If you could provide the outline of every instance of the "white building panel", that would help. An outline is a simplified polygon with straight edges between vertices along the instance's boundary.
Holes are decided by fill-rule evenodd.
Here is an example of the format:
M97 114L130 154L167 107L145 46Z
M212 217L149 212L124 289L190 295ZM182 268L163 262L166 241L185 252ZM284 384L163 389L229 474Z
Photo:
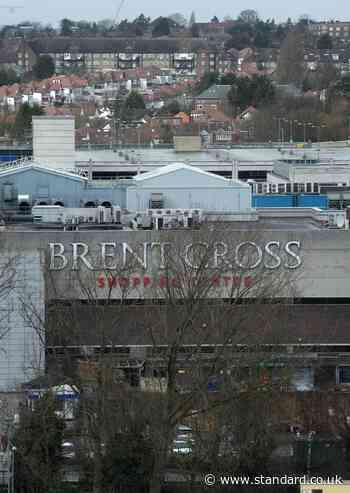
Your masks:
M75 125L73 117L56 117L38 116L33 118L33 154L34 160L50 167L61 169L73 169L75 160Z
M4 289L4 278L2 278L0 294L0 391L12 391L18 389L21 384L39 375L44 370L44 355L41 330L45 312L44 303L44 280L40 264L39 250L22 255L11 254L3 257L1 265L5 278L13 272L12 283L6 283L8 287ZM7 263L11 257L11 266Z
M134 211L142 211L149 208L151 196L156 193L163 195L165 208L196 208L208 211L245 211L251 209L251 190L249 185L237 180L231 180L215 175L185 164L173 164L161 168L153 172L143 174L135 177L135 186L127 188L127 209Z

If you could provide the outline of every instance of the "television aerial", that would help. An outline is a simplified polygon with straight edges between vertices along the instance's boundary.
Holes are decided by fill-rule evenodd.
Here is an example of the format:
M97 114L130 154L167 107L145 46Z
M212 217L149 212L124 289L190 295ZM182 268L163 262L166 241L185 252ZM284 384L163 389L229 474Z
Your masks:
M22 9L24 8L23 6L13 5L14 6L6 5L0 5L1 10L2 9L5 9L9 11L9 13L14 14L18 9Z
M115 17L114 22L114 26L117 26L121 9L122 9L123 5L125 2L125 0L121 0L119 3L117 8Z

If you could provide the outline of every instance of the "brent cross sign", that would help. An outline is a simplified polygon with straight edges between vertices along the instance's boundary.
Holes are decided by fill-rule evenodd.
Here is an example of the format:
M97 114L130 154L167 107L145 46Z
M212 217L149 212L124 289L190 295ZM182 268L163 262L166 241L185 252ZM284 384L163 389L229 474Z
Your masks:
M122 268L126 268L131 260L143 270L154 269L162 270L166 268L166 257L172 249L172 244L168 242L143 242L132 244L125 242L105 242L99 243L92 248L88 244L80 242L66 244L60 243L49 243L49 270L54 271L61 271L65 269L76 271L83 267L91 271L115 271ZM210 246L210 258L206 267L210 269L216 269L222 265L232 269L239 268L253 270L262 267L272 270L281 268L292 270L299 268L302 264L301 249L301 242L296 240L287 242L277 241L260 242L244 241L233 245L222 242L218 242ZM204 242L188 243L182 247L181 255L185 263L190 267L196 269L196 252L209 252L209 245Z

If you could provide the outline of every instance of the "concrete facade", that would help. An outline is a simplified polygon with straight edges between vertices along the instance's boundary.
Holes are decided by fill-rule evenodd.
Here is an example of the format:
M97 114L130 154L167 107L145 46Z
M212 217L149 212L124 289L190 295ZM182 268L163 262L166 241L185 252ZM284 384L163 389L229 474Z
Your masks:
M3 324L0 357L0 391L16 390L20 383L27 381L41 373L44 367L45 313L48 302L52 299L85 299L84 294L75 290L72 268L72 260L73 244L82 243L87 245L88 251L87 259L93 262L103 243L116 244L108 251L116 253L113 261L120 262L124 254L132 257L135 253L139 258L132 279L138 277L141 283L128 291L128 297L132 299L155 298L151 283L162 272L158 270L156 274L151 261L146 268L141 265L145 242L149 252L157 250L150 245L158 245L163 243L180 244L184 252L187 245L200 240L200 232L189 231L167 232L141 231L89 231L81 232L37 231L3 231L1 235L1 259L14 258L16 274L14 287L8 295L0 297L0 306ZM272 257L266 258L265 246L267 242L279 242L277 251L281 258L281 265L272 272L279 276L287 274L286 263L295 263L295 259L286 254L285 246L289 242L299 242L300 266L293 271L293 290L297 298L316 298L327 299L348 298L350 291L350 237L348 231L261 231L255 230L254 240L262 249L265 261L272 262ZM62 244L67 264L60 270L53 270L47 277L48 267L44 267L44 258L50 259L50 243ZM88 273L85 281L91 283L91 289L95 296L102 299L106 298L106 290L100 284L101 270L96 267L91 271L87 271L82 261L78 261L78 268ZM228 236L230 250L247 237L247 231L237 230ZM120 290L114 287L108 297L120 298ZM253 278L257 270L253 269L244 275ZM333 328L330 324L329 331L331 341ZM214 232L219 242L220 231ZM284 296L282 291L278 291L278 297ZM52 289L52 281L56 289ZM313 327L313 333L318 329Z
M287 181L299 183L311 183L315 182L321 184L330 184L330 183L346 185L350 185L350 170L348 165L339 165L335 164L331 165L315 164L292 164L285 162L279 161L274 164L273 173L267 175L267 181L271 183L278 183Z
M33 378L44 371L45 359L42 341L45 337L40 323L45 317L45 306L44 279L41 267L40 253L38 249L22 248L20 239L9 246L2 260L2 275L0 283L1 288L0 303L1 322L0 331L0 391L13 391L19 389L20 384ZM6 277L10 275L10 271L14 271L13 280L9 289L4 289Z
M75 121L74 117L59 116L59 117L38 116L33 118L33 156L36 161L57 169L74 169L75 149Z

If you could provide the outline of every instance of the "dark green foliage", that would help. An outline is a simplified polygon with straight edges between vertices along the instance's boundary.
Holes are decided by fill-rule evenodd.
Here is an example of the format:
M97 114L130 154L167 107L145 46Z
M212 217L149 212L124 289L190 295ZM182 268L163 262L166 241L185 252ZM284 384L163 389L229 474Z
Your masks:
M180 112L181 111L181 107L178 101L176 100L172 100L161 109L161 114L168 115L174 115Z
M345 74L335 83L334 88L335 93L338 95L350 98L350 74Z
M150 24L150 17L146 17L142 12L132 23L132 27L134 31L134 34L138 36L143 36L148 29Z
M55 72L55 65L54 61L51 56L47 55L43 55L38 58L38 59L36 63L33 67L33 71L35 78L40 79L38 80L43 80L52 76Z
M146 491L146 486L149 479L153 461L152 449L148 440L139 432L131 433L117 433L107 446L104 462L104 481L106 489L113 487L119 487L118 491L129 492L135 492Z
M257 107L271 103L273 101L275 94L274 86L268 77L264 76L253 76L251 79L247 78L237 78L233 84L228 96L228 98L232 106L242 111L249 106Z
M231 35L231 39L227 41L225 45L227 49L234 48L240 50L244 48L249 47L253 45L254 36L255 32L251 24L246 23L242 22L237 22L233 27L229 29L228 33Z
M61 472L62 460L61 448L63 437L64 423L56 414L56 405L54 397L48 393L37 402L34 411L26 409L21 414L20 424L15 434L14 443L16 450L15 456L16 460L15 468L16 474L16 491L23 493L59 493L61 490Z
M278 46L289 30L286 26L276 25L274 19L268 19L264 21L257 18L254 22L248 22L240 18L234 25L227 30L227 33L231 35L231 39L226 42L226 49L234 48L239 50L247 47L266 48L270 48L277 45Z
M121 121L129 123L135 120L139 120L145 115L146 109L144 100L142 95L137 91L131 91L127 97L124 102L117 100L114 109L114 116L116 120L121 120Z
M164 17L160 17L154 22L154 26L152 32L152 36L155 37L167 36L170 34L171 22L168 18Z
M197 38L199 37L200 33L198 25L195 23L193 23L190 27L191 35L192 37Z
M217 84L219 79L219 74L216 72L206 72L203 76L197 83L195 87L195 93L198 94L202 93L204 91L210 87L214 84Z
M27 103L22 104L17 113L14 126L14 134L17 139L22 140L29 137L32 127L32 116L39 116L44 114L43 110L40 106L36 105L31 106Z
M1 71L0 69L0 86L3 85L9 85L19 82L19 78L14 70L11 69L7 70L2 69Z
M69 19L65 18L61 20L60 25L60 32L62 36L71 36L73 32L73 28L75 25L75 23Z

